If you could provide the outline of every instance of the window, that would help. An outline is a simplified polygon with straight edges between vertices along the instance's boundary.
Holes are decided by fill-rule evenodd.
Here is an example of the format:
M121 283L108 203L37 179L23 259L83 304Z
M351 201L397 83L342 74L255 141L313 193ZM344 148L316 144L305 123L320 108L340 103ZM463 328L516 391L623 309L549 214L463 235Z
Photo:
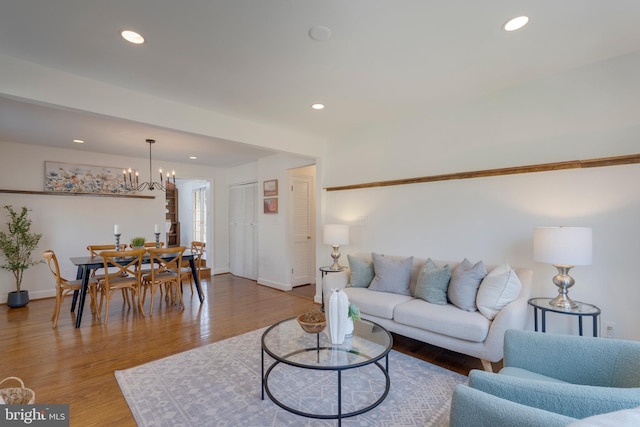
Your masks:
M207 203L206 202L206 187L200 187L192 189L193 211L193 231L192 240L198 241L206 243L206 219L207 215L206 210Z

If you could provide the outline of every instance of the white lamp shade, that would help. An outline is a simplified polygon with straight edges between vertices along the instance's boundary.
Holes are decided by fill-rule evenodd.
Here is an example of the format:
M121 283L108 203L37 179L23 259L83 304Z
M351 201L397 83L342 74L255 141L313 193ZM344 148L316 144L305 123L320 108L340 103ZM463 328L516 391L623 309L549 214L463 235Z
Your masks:
M587 227L539 227L534 230L534 258L536 261L558 265L590 265L592 262L592 229Z
M333 245L347 245L349 242L349 229L347 225L335 224L325 224L323 231L323 240L324 244Z

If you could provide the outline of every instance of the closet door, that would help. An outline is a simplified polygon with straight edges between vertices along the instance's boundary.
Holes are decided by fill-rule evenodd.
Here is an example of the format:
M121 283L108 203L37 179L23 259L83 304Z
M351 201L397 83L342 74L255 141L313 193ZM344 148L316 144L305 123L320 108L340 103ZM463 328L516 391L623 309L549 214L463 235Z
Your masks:
M257 237L258 235L256 217L257 191L257 183L239 185L231 186L229 190L229 208L230 228L229 232L230 240L230 272L235 275L255 280L257 279Z

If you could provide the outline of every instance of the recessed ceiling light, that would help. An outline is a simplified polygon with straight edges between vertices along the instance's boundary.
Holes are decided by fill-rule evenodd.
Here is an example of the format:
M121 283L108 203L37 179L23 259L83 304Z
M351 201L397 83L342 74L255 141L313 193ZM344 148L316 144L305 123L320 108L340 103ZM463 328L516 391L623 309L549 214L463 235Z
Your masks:
M196 156L189 156L189 159L194 160L198 159L197 158Z
M317 110L321 110L325 108L325 105L320 103L315 103L311 105L311 108Z
M528 23L529 19L527 16L519 16L508 21L503 25L503 29L506 31L514 31L519 29L523 27Z
M121 32L121 36L127 41L134 44L141 44L145 41L143 37L138 33L134 31L128 30L124 30Z
M332 34L331 29L325 26L319 25L311 27L308 33L311 38L317 41L325 41L330 38Z
M75 143L82 144L86 141L79 139L74 139L73 142Z

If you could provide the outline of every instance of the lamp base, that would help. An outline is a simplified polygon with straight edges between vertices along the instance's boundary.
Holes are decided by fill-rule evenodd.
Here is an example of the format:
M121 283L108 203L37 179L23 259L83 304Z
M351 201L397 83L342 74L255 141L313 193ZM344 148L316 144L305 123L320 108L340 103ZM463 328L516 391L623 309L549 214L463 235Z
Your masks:
M331 270L335 270L338 271L343 269L343 267L339 265L338 261L341 255L339 251L339 245L332 245L333 250L331 254L332 260L333 258L333 263L330 267Z
M573 278L569 275L569 270L574 266L570 265L554 265L558 270L558 274L553 277L553 282L558 288L558 295L548 303L553 306L568 310L577 308L579 305L568 297L568 289L576 283Z
M560 293L557 297L553 298L549 303L550 305L561 308L567 310L578 308L578 304L569 298L568 295L564 295Z

